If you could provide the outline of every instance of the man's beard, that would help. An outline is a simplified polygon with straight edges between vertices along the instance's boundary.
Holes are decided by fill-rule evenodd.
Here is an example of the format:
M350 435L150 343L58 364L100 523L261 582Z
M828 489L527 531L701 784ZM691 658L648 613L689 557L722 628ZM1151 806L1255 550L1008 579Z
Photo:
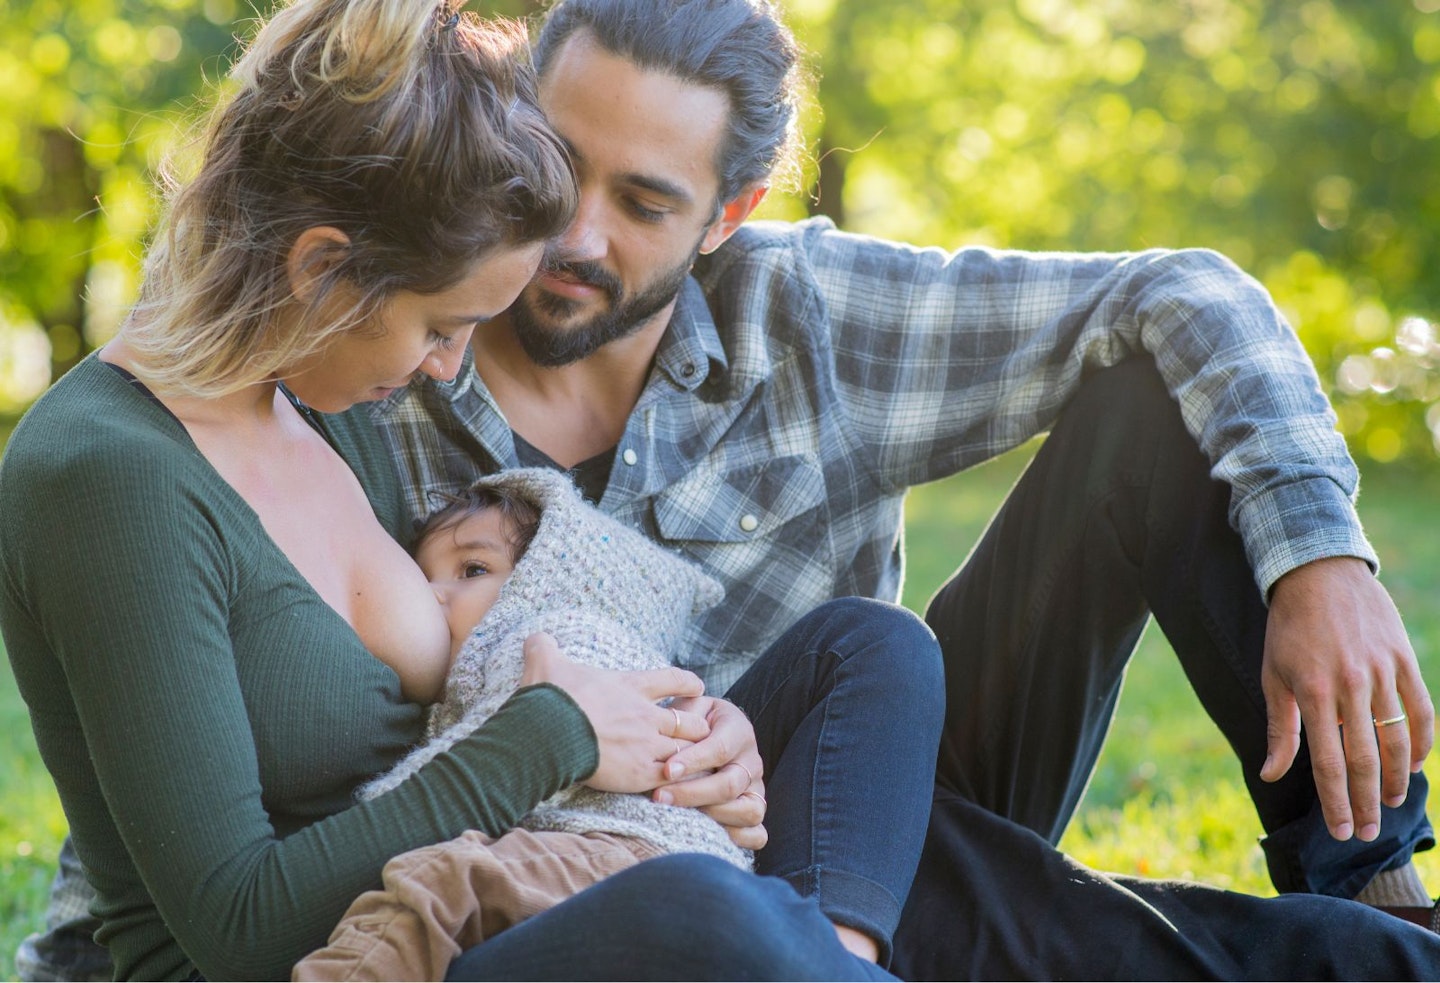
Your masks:
M562 321L580 306L579 302L552 294L536 287L524 292L509 311L509 323L526 356L541 367L561 367L583 359L609 343L629 336L677 297L699 253L699 243L684 261L659 275L635 295L626 297L618 277L597 263L586 261L568 262L554 258L548 251L541 270L565 273L583 283L600 288L608 296L609 306L585 322L554 329L544 321L546 315Z

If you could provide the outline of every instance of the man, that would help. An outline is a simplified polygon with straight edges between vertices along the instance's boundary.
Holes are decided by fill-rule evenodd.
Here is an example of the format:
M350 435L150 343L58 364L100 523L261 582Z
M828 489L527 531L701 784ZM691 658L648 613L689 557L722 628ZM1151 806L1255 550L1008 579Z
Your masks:
M932 602L927 618L947 650L949 715L938 784L1057 841L1080 798L1115 702L1121 671L1150 610L1177 649L1202 700L1238 751L1264 824L1267 859L1278 889L1429 908L1409 856L1432 843L1420 764L1430 749L1434 715L1412 651L1350 503L1357 479L1309 360L1261 287L1217 255L1198 251L1117 256L1046 256L967 250L951 255L839 234L823 222L742 227L783 155L794 115L794 45L762 3L569 0L554 7L536 44L545 110L573 152L582 198L579 218L505 321L478 328L457 382L410 389L378 412L415 499L464 484L476 470L545 463L570 470L599 505L695 558L727 584L727 601L696 625L689 649L714 661L692 665L718 693L795 617L831 596L899 594L901 498L908 486L958 472L1055 424L1046 446L969 561Z
M552 11L537 42L544 108L572 151L581 188L580 214L541 274L504 321L479 327L455 383L414 386L376 409L418 510L487 469L546 463L569 471L600 506L699 561L728 588L725 602L695 625L687 646L712 692L721 692L798 615L834 595L898 596L902 497L909 486L957 472L1051 427L1051 436L973 554L937 595L926 617L946 650L948 707L929 842L896 938L893 969L906 977L1415 975L1436 964L1436 940L1362 907L1304 898L1303 892L1410 906L1416 919L1431 913L1409 857L1432 842L1419 763L1429 751L1434 713L1397 614L1372 573L1374 557L1350 505L1356 477L1307 358L1261 288L1221 258L1205 252L1078 256L923 250L841 234L822 222L742 227L783 159L794 124L796 47L763 0L566 0ZM1302 895L1263 902L1199 888L1104 878L1052 850L1081 796L1114 706L1123 667L1151 610L1165 629L1206 707L1237 749L1267 833L1265 851L1278 889ZM1352 963L1355 932L1386 940Z

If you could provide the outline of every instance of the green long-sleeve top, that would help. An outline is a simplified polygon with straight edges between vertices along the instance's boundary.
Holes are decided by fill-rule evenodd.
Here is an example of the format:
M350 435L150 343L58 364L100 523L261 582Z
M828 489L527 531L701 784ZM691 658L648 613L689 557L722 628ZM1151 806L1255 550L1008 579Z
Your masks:
M321 944L352 899L376 885L386 859L474 828L498 835L540 800L592 773L599 756L593 733L579 708L556 688L523 689L482 729L390 794L357 806L351 790L395 761L422 736L421 709L402 700L397 675L366 651L351 627L318 596L264 531L256 514L204 459L173 415L93 356L62 378L21 420L0 463L0 627L43 759L54 777L79 855L99 895L100 940L110 948L119 978L287 978L294 961ZM318 418L317 427L355 471L386 530L401 539L407 524L392 466L361 413Z

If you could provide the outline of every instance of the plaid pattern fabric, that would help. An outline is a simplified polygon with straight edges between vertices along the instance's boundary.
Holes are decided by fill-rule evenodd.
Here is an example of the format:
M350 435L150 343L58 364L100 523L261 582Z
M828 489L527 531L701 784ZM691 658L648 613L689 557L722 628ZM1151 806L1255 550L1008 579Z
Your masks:
M48 896L45 929L24 939L15 953L14 962L16 977L24 981L96 981L113 979L113 971L108 951L93 941L93 934L99 927L99 920L90 914L89 907L96 896L84 874L69 837L62 842L57 871Z
M920 249L837 231L825 219L798 223L749 223L715 254L703 258L683 290L645 390L628 421L600 508L693 558L726 586L726 601L699 618L680 648L680 662L703 675L711 692L723 692L774 638L802 614L834 596L861 595L897 600L903 575L902 504L906 489L982 462L1047 429L1086 374L1140 352L1150 353L1218 478L1234 487L1231 518L1244 540L1262 592L1287 570L1323 556L1350 555L1376 562L1352 507L1358 477L1308 357L1262 287L1218 254L1196 250L1107 255ZM374 415L398 461L412 508L423 515L432 491L454 491L481 473L518 466L509 426L468 359L453 384L420 383L375 406Z

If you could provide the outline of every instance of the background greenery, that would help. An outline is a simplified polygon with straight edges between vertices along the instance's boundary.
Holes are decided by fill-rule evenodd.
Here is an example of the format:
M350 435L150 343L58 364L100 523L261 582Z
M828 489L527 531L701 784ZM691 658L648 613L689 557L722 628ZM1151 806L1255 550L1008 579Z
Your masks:
M1337 404L1340 426L1366 469L1361 508L1429 676L1440 658L1440 544L1432 532L1440 485L1440 350L1434 322L1440 312L1440 181L1440 1L1244 0L782 0L821 78L805 125L809 148L792 194L770 196L765 213L786 218L823 212L847 228L930 244L1101 250L1198 245L1218 247L1266 283L1301 334ZM0 434L50 381L111 335L136 289L139 258L157 209L153 180L164 156L181 142L256 12L242 0L12 0L0 9L0 394ZM1270 890L1254 840L1259 831L1226 748L1200 712L1172 658L1152 631L1140 647L1101 766L1065 847L1100 868L1203 879L1260 893ZM9 975L14 942L37 924L40 901L64 826L7 668L0 679L0 978ZM1025 459L1024 451L912 496L908 603L917 607L966 549ZM499 0L471 4L482 12L533 13L535 2Z
M845 227L930 244L1100 250L1199 245L1219 248L1265 282L1297 327L1337 400L1341 426L1359 456L1381 462L1433 454L1440 441L1440 349L1433 321L1440 309L1440 182L1434 181L1440 135L1440 1L1088 0L780 0L810 51L820 79L805 131L811 150L793 195L771 195L767 215L829 214ZM0 413L18 411L89 348L109 337L136 289L138 259L155 213L152 174L225 69L235 37L249 33L255 12L243 0L12 0L0 14ZM534 13L536 0L476 0L481 12Z

